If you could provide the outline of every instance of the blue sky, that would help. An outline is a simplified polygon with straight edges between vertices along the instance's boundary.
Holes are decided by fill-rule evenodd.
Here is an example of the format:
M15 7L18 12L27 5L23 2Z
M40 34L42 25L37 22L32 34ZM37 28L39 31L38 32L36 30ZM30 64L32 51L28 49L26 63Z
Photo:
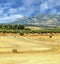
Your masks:
M18 18L20 18L24 16L34 16L40 14L60 14L60 0L0 0L0 23L3 22L11 22Z

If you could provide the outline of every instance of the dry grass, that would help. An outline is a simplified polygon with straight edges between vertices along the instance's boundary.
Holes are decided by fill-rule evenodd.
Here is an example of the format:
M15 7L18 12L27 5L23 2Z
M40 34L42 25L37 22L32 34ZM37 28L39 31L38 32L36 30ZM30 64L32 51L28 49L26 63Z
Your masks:
M25 28L30 28L32 30L42 30L44 28L40 27L27 27Z
M60 34L56 34L51 38L49 38L49 35L45 35L39 34L41 35L36 34L32 34L34 35L30 34L22 36L19 36L19 33L18 35L16 34L7 34L7 37L6 35L0 36L0 64L60 64ZM14 49L17 49L18 52L21 52L19 53L12 53L13 48Z
M0 64L60 64L60 54L58 53L36 53L22 54L15 54L11 53L13 54L0 54Z

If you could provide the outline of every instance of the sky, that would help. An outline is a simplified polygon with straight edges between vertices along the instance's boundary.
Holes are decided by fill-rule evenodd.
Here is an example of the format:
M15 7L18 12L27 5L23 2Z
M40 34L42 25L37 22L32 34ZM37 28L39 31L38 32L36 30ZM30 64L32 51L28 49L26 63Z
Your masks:
M9 22L7 23L15 21L17 18L22 18L24 16L35 16L39 14L60 14L60 0L0 0L0 23L4 23Z

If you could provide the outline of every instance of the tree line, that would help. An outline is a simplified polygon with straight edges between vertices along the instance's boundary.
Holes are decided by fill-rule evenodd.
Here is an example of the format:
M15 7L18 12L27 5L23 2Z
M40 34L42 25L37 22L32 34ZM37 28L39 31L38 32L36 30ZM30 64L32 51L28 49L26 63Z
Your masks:
M1 26L0 24L0 29L5 30L18 30L26 28L23 26L25 25L6 25L2 24Z
M36 30L32 30L29 28L25 28L25 26L23 25L0 25L0 32L7 33L21 33L21 34L25 33L29 34L27 33L33 33L31 34L36 33L40 34L47 33L60 33L60 28L56 29L58 28L48 29Z

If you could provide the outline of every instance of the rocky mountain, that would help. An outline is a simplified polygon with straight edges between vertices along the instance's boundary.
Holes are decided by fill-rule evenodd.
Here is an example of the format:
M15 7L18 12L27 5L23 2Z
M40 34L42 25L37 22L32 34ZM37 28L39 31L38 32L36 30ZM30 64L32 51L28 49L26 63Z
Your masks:
M60 26L60 15L53 14L55 15L39 15L32 17L28 17L24 16L23 18L19 18L17 19L13 22L11 23L14 24L23 24L34 25L41 26L39 25L48 26Z

